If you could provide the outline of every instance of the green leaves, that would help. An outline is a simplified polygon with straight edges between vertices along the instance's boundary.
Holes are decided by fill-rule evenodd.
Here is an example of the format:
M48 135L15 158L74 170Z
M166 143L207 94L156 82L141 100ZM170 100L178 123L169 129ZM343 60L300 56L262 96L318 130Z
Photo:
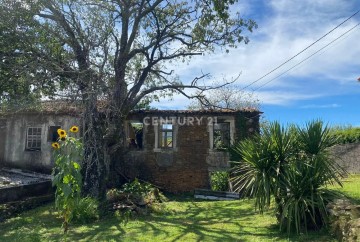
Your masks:
M74 162L72 163L74 168L78 170L79 168L80 170L80 165L78 163Z
M307 154L311 155L315 155L326 151L326 149L336 143L334 138L330 134L330 128L324 126L322 121L314 121L306 124L306 128L302 129L298 127L298 137L302 150Z
M261 213L270 206L272 196L275 196L276 207L280 227L290 231L294 230L299 233L310 228L319 228L326 224L327 217L326 204L339 194L327 190L326 185L336 183L341 185L340 178L345 175L344 169L337 165L327 149L334 144L334 140L329 134L329 128L323 125L321 121L316 120L308 123L304 128L291 126L286 128L275 122L264 128L261 135L242 141L233 148L234 152L239 154L242 159L234 163L232 182L235 189L243 194L255 198L255 206Z

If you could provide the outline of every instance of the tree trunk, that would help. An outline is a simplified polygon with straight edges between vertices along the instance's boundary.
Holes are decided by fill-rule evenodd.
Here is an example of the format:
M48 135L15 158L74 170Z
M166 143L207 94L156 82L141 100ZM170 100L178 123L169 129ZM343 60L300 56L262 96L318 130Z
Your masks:
M130 109L127 102L127 85L125 79L126 59L122 53L117 62L117 66L115 69L115 83L113 92L109 101L107 128L106 134L104 138L104 142L106 147L106 156L109 162L108 161L109 176L108 185L112 187L118 187L128 181L125 175L124 168L124 156L128 149L127 148L128 145L125 130L125 122Z
M84 184L83 185L83 193L90 196L101 199L105 198L106 188L105 183L106 177L106 173L104 156L103 133L103 121L101 118L97 109L97 102L96 95L87 95L87 96L84 100L83 127L84 160L82 166L82 172Z
M128 181L124 171L124 160L125 162L124 156L127 150L127 145L125 129L125 118L119 115L119 116L113 118L109 120L108 129L105 138L106 149L106 153L108 161L108 169L109 175L107 185L111 187L118 187Z

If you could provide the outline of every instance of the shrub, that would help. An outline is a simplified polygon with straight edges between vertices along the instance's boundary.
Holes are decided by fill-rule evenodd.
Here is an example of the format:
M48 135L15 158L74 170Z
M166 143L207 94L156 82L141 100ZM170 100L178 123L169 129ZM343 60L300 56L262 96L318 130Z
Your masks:
M98 219L99 217L99 213L98 209L99 205L98 200L95 199L90 197L84 197L86 198L81 198L78 203L73 212L73 220L77 222L84 223L88 223Z
M229 189L229 173L225 171L215 171L217 172L212 172L210 175L211 189L214 191L228 191Z
M360 128L358 127L335 127L331 129L331 134L334 138L336 141L336 143L340 144L353 143L360 142Z
M123 185L121 190L123 193L127 193L135 195L145 195L151 191L154 187L149 183L142 183L137 179L136 178L133 182L127 183Z
M115 189L115 188L108 190L106 195L107 201L112 202L117 202L127 200L136 200L138 203L140 199L142 204L150 204L154 202L162 202L167 201L167 198L162 194L160 190L151 184L146 182L140 182L137 178L135 180L129 183L124 184L121 189Z
M123 193L117 189L115 188L108 190L106 194L106 200L110 202L114 202L120 200L124 197L124 193Z
M143 215L147 214L151 211L157 211L161 209L160 203L168 200L159 190L151 184L146 182L140 182L137 178L135 180L129 183L124 184L121 189L112 189L108 190L106 195L107 201L107 208L111 211L115 211L115 216L121 219L122 222L126 223L133 215L138 214Z
M288 128L281 127L276 121L262 130L262 134L243 141L236 145L233 150L241 159L234 164L232 182L235 190L254 198L256 208L262 212L269 207L274 195L275 207L280 228L286 228L289 233L292 229L299 233L310 228L319 228L327 223L327 217L326 204L341 194L326 189L326 185L336 183L341 185L339 177L345 176L345 171L337 165L327 149L334 144L335 140L330 134L330 129L320 121L312 121L303 128L292 126Z
M121 192L124 193L134 196L141 197L144 201L145 203L162 202L167 201L167 199L160 191L160 190L151 184L146 182L141 182L137 179L136 178L133 182L127 183L122 186Z

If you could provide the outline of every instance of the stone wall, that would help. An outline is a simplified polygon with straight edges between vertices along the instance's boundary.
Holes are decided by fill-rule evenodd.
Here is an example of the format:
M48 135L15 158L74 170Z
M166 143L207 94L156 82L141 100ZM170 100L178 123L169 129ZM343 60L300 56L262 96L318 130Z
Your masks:
M157 128L153 125L149 125L144 128L143 150L133 150L128 152L123 172L127 177L132 178L136 177L150 182L160 187L161 189L172 192L181 192L192 191L196 188L210 188L209 173L218 170L227 170L229 167L229 156L227 152L214 149L212 146L212 125L208 122L209 116L189 114L182 114L181 118L193 117L198 120L203 116L201 123L194 122L194 125L179 125L175 128L174 137L175 147L169 149L155 148ZM244 118L242 114L233 115L225 114L217 116L217 120L226 120L233 123L232 134L232 140L235 141L252 134L258 130L258 115L252 114L253 119L250 122L251 116ZM236 127L238 120L245 120L243 128ZM131 117L132 121L141 118Z
M352 204L349 200L345 199L338 199L333 202L327 205L327 207L330 217L330 232L336 237L338 241L356 242L360 241L360 205L356 205Z
M360 174L360 143L353 143L351 144L343 144L332 147L332 152L336 157L338 164L345 168L349 173L355 173Z
M193 190L195 188L205 188L209 186L209 177L206 160L209 146L209 137L206 122L200 124L188 125L182 125L177 128L176 143L176 147L163 149L155 147L155 129L154 125L148 125L144 131L144 146L143 150L133 150L128 153L125 169L125 174L130 178L139 178L153 183L162 189L173 192L180 192Z

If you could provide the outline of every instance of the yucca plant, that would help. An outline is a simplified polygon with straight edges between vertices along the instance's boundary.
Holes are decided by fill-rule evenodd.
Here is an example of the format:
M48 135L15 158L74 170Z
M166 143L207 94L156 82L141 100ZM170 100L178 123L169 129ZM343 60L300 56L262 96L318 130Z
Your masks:
M255 138L242 141L233 148L233 152L238 153L241 160L234 163L232 178L233 187L241 193L255 198L255 206L262 212L270 206L271 196L274 197L276 213L281 229L285 229L289 232L294 230L298 233L305 231L309 228L319 228L326 224L327 218L326 206L328 202L341 195L326 189L326 185L336 183L341 185L340 177L345 176L345 171L337 165L327 149L335 143L329 134L329 129L319 120L310 122L303 128L291 126L287 128L282 127L278 122L272 123Z
M341 185L341 179L345 174L345 170L337 164L328 149L336 143L330 134L330 129L324 125L322 121L316 120L306 124L305 128L296 128L296 144L299 148L295 159L290 163L284 173L283 185L286 190L286 195L282 197L282 202L280 206L282 209L280 224L282 228L286 228L290 232L291 229L295 229L298 233L309 228L320 228L327 223L327 217L326 205L335 198L341 195L325 188L327 185L336 183Z
M341 194L326 189L326 185L332 180L324 167L326 163L323 156L318 156L311 159L304 158L294 161L291 164L284 173L283 185L286 189L286 193L282 196L281 203L277 205L283 209L280 215L280 227L289 231L294 230L298 233L309 229L318 229L327 223L327 214L326 205Z
M240 192L245 196L255 197L256 205L255 205L261 212L270 205L270 199L274 189L274 184L272 179L274 176L276 164L273 161L271 150L269 148L270 143L264 141L264 139L259 136L251 140L246 140L240 143L234 148L235 152L239 152L242 156L242 160L238 162L234 162L234 167L232 171L232 176L231 180L234 190Z
M293 149L292 143L294 137L292 133L280 126L280 124L276 122L270 124L263 130L261 135L257 135L253 138L242 141L233 147L233 152L238 154L241 159L234 163L231 180L234 190L251 197L255 197L255 206L261 212L270 206L271 196L275 194L275 199L279 198L281 189L280 185L282 176L281 175L285 167L289 163Z

